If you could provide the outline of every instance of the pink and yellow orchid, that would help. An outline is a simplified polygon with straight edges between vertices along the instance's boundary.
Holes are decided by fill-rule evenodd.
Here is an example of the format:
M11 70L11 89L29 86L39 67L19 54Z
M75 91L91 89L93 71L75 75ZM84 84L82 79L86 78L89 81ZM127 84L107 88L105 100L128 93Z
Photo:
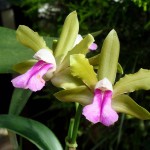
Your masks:
M56 43L53 43L52 50L47 46L45 41L44 41L43 37L39 36L38 33L35 32L29 28L23 25L20 25L17 30L17 39L24 45L30 48L36 52L34 56L33 57L39 62L36 62L33 67L33 63L29 65L30 62L28 61L15 65L14 68L15 71L20 73L23 74L19 76L12 80L13 86L19 88L29 89L32 91L36 91L40 90L44 87L45 83L45 80L51 80L52 84L58 87L64 88L65 89L77 86L79 84L78 80L74 79L75 78L71 76L70 71L68 68L69 66L69 56L72 54L76 54L78 53L85 54L89 51L89 47L95 48L91 46L93 44L94 40L93 36L89 34L83 39L79 39L78 36L79 25L76 12L71 12L67 17L64 23L64 25L60 37ZM23 69L24 65L25 67L24 71ZM26 67L26 66L31 66L27 68Z
M66 102L77 102L83 105L83 110L82 114L86 117L86 119L95 124L99 122L106 126L113 125L118 119L118 112L124 113L143 120L147 120L150 119L150 113L144 108L140 106L128 95L125 94L131 92L141 89L150 90L150 70L141 69L136 74L126 75L114 84L118 67L120 71L120 65L118 65L119 49L120 49L118 37L116 32L113 29L108 35L104 41L100 55L88 60L83 54L75 54L70 56L70 69L73 76L81 79L84 84L72 89L63 90L55 93L55 97L60 100ZM91 66L92 62L96 66L96 71L92 65Z

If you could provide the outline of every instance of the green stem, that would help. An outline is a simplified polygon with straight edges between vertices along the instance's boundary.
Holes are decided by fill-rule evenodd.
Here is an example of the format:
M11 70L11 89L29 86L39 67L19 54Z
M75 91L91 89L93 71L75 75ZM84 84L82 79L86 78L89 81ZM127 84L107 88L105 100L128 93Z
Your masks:
M76 115L75 113L75 118L73 119L71 119L69 128L68 133L68 135L66 139L66 149L64 150L76 150L77 145L76 142L77 135L80 121L82 110L82 106L80 104L77 106Z
M73 128L74 124L74 118L71 118L70 121L68 132L68 134L65 140L66 140L67 143L71 141ZM69 148L67 144L66 145L65 150L69 150Z
M76 112L74 125L73 130L71 142L73 144L76 142L77 134L79 126L81 115L82 111L82 107L83 106L79 105Z

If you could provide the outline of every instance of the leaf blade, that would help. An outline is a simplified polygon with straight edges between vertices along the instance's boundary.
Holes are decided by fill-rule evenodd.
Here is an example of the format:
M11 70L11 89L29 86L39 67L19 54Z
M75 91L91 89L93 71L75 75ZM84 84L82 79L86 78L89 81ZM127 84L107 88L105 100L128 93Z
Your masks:
M62 150L62 148L58 140L51 130L44 125L39 122L29 119L17 116L11 115L0 115L0 127L2 128L6 128L24 137L34 144L41 150L52 150L56 149L58 150Z
M32 91L28 90L15 88L13 92L13 93L10 104L9 109L9 114L15 115L19 115L23 109L28 100L32 93Z

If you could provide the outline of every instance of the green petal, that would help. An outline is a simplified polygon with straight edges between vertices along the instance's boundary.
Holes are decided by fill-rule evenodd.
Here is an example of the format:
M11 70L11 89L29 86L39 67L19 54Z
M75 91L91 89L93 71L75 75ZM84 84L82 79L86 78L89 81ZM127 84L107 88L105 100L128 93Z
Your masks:
M19 25L19 26L16 32L17 39L24 45L30 48L36 52L37 51L43 48L49 49L46 45L45 41L44 41L43 37L39 36L40 35L36 32L35 32L28 27L24 25Z
M92 103L93 97L93 95L89 89L85 86L79 86L79 87L72 89L67 90L63 90L54 94L55 97L59 100L65 102L77 102L83 105L87 105L91 103Z
M86 56L82 54L73 54L75 55L71 55L70 58L70 67L72 75L77 77L81 79L82 79L82 80L89 88L93 90L97 82L97 79L96 74L93 69L93 66L90 65L88 59L84 57Z
M115 30L111 30L110 33L109 33L104 41L102 48L101 53L99 60L98 78L100 80L104 78L105 77L109 79L112 83L114 83L116 76L117 66L118 62L119 52L120 47L119 40L117 34Z
M9 129L9 130L14 132L25 138L37 146L39 150L62 150L62 147L60 143L57 138L49 128L39 122L29 119L26 118L13 115L0 115L0 128L5 128Z
M94 68L98 69L97 68L98 64L99 64L100 54L98 54L90 58L89 59L90 64L94 66ZM123 68L122 67L118 62L117 67L117 72L121 74L123 74Z
M25 72L31 68L37 61L38 60L29 60L22 62L13 66L13 70L21 74L25 73Z
M88 34L84 39L71 50L70 50L64 59L64 60L60 65L59 67L58 65L57 71L59 71L69 66L70 59L70 55L75 54L80 54L78 53L83 54L87 54L85 53L89 52L89 47L94 41L94 39L92 35Z
M144 108L138 105L132 98L127 95L120 95L116 97L112 100L112 105L113 109L117 111L118 112L124 113L135 117L143 120L147 120L150 119L150 113Z
M52 76L51 81L53 84L54 85L57 87L60 87L64 89L69 89L74 88L84 83L80 81L82 80L76 78L72 76L70 72L70 68L66 68L68 69L65 69L58 73L53 75L53 78Z
M137 73L133 74L125 75L126 76L122 78L115 84L114 89L113 95L114 97L121 94L135 91L136 90L141 90L139 89L148 90L150 89L150 70L142 69L140 69Z
M76 11L74 11L68 15L64 23L62 31L60 37L58 41L57 46L54 53L55 59L56 57L57 65L59 65L60 64L70 49L71 50L73 48L75 40L76 40L79 28L79 25Z

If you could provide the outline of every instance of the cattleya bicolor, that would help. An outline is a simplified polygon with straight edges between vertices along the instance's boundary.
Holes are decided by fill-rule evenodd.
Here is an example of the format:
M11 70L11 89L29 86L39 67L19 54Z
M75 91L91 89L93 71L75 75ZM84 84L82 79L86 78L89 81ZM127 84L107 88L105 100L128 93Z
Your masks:
M112 94L113 90L111 82L106 78L105 78L96 83L96 87L95 85L94 96L92 104L86 105L83 109L83 115L90 121L94 123L100 122L107 126L109 126L115 123L118 119L118 115L115 110L114 111L112 107L111 106Z
M130 96L125 94L133 91L142 89L146 90L150 90L150 70L142 69L134 74L126 75L114 84L118 65L119 52L120 46L116 31L112 30L108 35L104 41L100 54L88 60L83 54L75 54L70 56L70 69L73 76L81 79L84 84L80 86L71 89L63 90L59 92L55 93L55 97L61 101L70 102L77 102L83 105L83 110L82 114L90 121L93 123L97 123L99 122L106 126L113 125L118 119L118 113L121 112L138 118L144 120L150 119L150 113L144 108L138 105ZM92 64L99 66L97 67L93 68ZM95 72L96 68L98 70Z
M29 89L32 91L36 91L40 90L44 87L45 83L45 80L51 80L54 85L64 88L64 89L73 87L79 84L77 80L73 78L70 74L69 65L69 58L70 54L75 54L79 53L86 54L90 48L91 49L93 50L97 49L97 45L94 43L94 38L89 33L83 40L81 36L82 35L78 35L79 26L76 12L71 12L66 19L59 39L57 43L56 39L53 46L53 51L47 46L43 38L38 35L38 34L27 27L22 25L18 27L16 34L17 34L17 39L24 45L32 49L36 52L34 56L35 60L31 60L18 64L14 66L14 70L18 72L23 74L17 77L12 80L14 87L20 88ZM23 66L29 66L29 68L24 68L27 69L22 71Z

